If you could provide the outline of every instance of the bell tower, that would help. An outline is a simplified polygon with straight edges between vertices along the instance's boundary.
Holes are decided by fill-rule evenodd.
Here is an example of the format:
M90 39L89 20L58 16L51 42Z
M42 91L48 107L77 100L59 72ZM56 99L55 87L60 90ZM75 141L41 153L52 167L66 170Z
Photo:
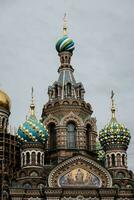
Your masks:
M55 81L52 85L48 87L48 91L49 101L44 105L42 113L42 122L46 125L49 134L47 148L46 160L56 163L60 162L65 159L79 153L88 155L95 154L96 140L97 133L96 132L96 119L91 116L93 111L90 104L85 102L84 98L85 90L81 82L76 82L74 75L74 69L71 63L71 59L75 47L72 39L68 37L67 33L67 29L66 16L64 18L63 30L63 34L62 38L60 38L56 44L56 49L60 58L60 65L58 70L59 76L58 81Z

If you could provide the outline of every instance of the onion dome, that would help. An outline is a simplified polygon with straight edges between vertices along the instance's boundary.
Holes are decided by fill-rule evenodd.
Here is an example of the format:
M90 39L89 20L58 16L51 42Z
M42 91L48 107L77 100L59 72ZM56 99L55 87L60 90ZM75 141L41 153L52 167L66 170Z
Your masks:
M45 126L39 121L37 119L35 115L35 106L33 100L33 88L32 91L32 102L30 106L30 115L23 124L19 126L18 131L16 137L17 135L18 142L22 143L31 142L36 142L45 143L48 137L48 134Z
M108 124L100 131L99 135L99 139L101 144L104 148L109 145L122 145L127 147L125 148L127 148L130 142L131 136L130 137L130 132L124 125L117 122L115 115L115 109L114 98L113 100L114 94L112 90L112 97L111 95L112 103L112 107L111 109L112 113L112 117L109 124Z
M74 41L66 35L64 36L60 39L58 41L56 44L56 50L60 53L64 51L68 51L72 53L75 47L74 46Z
M60 53L66 51L71 52L72 53L75 47L74 45L74 41L70 38L67 36L67 30L66 17L66 13L64 17L63 33L63 37L58 40L56 44L56 50Z
M10 111L11 103L9 96L4 92L1 90L0 91L0 107L1 107L9 111Z

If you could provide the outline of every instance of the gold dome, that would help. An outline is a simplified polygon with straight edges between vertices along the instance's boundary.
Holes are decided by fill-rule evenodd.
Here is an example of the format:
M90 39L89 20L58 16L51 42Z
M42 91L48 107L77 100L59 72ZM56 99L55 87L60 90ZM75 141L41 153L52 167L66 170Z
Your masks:
M9 96L7 94L1 90L0 91L0 107L2 107L9 111L10 111L10 108L11 104Z

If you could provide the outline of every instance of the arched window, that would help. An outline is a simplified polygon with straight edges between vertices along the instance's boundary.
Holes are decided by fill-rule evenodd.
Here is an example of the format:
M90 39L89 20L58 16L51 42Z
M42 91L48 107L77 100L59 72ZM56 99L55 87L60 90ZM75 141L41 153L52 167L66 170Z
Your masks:
M40 164L44 165L44 154L42 154L42 158L40 159L42 159L42 163Z
M67 83L67 96L70 97L71 97L71 83Z
M90 134L91 128L90 124L87 124L86 129L86 138L87 150L91 149L91 138Z
M111 157L112 159L112 165L114 168L115 164L115 155L113 153Z
M32 187L30 183L25 183L24 185L24 189L31 189Z
M40 164L40 158L41 154L40 151L37 155L37 163Z
M29 164L30 162L30 153L28 151L26 154L26 164Z
M111 166L110 165L110 158L108 154L107 156L107 164L108 166L107 167Z
M116 176L118 177L116 178L124 178L125 176L126 175L122 172L118 172Z
M67 147L71 149L76 147L76 127L74 123L73 122L69 122L67 125Z
M23 152L22 157L22 164L24 167L25 163L25 157Z
M33 166L35 164L35 160L36 156L35 152L32 152L31 157L31 162Z
M48 127L48 130L50 138L50 149L55 149L56 147L56 125L54 123L50 123Z
M125 166L125 155L123 153L122 158L122 165Z
M120 167L121 165L121 156L118 152L117 157L117 166Z
M58 85L55 85L55 98L59 97L58 96Z

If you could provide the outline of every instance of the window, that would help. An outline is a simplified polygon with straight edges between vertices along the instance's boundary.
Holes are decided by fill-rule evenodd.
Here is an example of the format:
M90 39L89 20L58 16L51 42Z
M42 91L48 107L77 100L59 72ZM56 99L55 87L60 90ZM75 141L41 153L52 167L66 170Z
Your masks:
M30 153L28 151L26 154L26 164L29 164L30 162Z
M120 168L121 164L121 155L119 154L117 154L117 166L119 166Z
M33 166L35 163L35 159L36 155L35 152L32 152L31 158L31 162Z
M87 150L90 150L88 149L92 147L90 147L91 141L90 134L91 128L90 124L87 124L86 129L86 140L87 146Z
M41 157L40 151L37 155L37 163L40 164L40 155Z
M70 97L71 97L71 83L67 83L67 96Z
M24 167L25 163L25 157L23 153L22 155L22 164Z
M110 165L110 158L108 154L107 156L107 162L108 168Z
M111 157L112 159L112 165L114 168L115 164L115 155L113 153Z
M70 122L69 122L67 126L67 147L71 149L76 147L76 127L74 123Z
M125 155L123 153L122 158L122 165L125 166Z
M24 189L31 189L32 188L31 184L27 183L24 184Z
M59 97L58 96L58 85L55 85L55 98Z
M54 123L50 123L48 127L48 129L50 137L50 149L55 149L56 147L56 127Z

